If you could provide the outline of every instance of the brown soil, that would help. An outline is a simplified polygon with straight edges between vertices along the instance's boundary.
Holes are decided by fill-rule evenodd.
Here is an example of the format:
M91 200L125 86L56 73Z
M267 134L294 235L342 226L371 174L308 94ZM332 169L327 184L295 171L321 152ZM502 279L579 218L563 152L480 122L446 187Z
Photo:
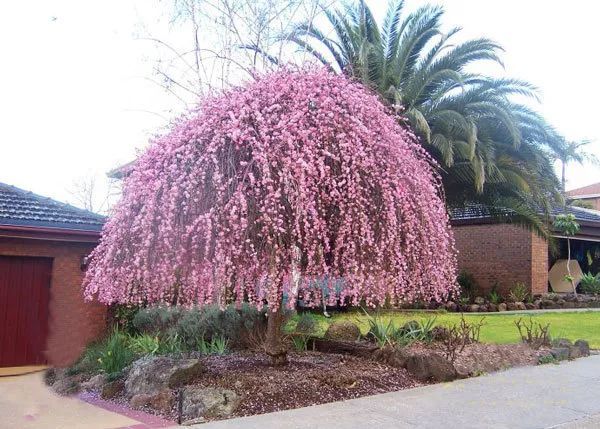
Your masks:
M221 387L235 391L242 398L231 418L296 408L416 387L423 385L404 369L363 358L338 354L317 352L289 353L289 364L279 367L270 366L270 357L263 353L244 351L221 356L201 357L207 370L195 384L201 386ZM538 361L538 357L543 351L533 350L525 344L514 344L500 345L475 343L468 345L456 359L455 366L460 374L467 376L475 376L516 366L535 365ZM436 352L442 353L440 344L413 344L410 348L411 352L426 353ZM171 415L163 416L172 420L176 419L176 406ZM124 398L114 398L114 402L128 404ZM146 411L157 414L156 410L146 409Z
M239 352L224 356L215 356L204 358L208 371L196 384L206 386L217 386L233 390L243 397L234 415L239 416L258 414L336 401L415 387L422 384L415 380L407 371L369 360L348 356L315 352L290 353L288 365L281 367L273 367L269 365L270 359L262 353Z

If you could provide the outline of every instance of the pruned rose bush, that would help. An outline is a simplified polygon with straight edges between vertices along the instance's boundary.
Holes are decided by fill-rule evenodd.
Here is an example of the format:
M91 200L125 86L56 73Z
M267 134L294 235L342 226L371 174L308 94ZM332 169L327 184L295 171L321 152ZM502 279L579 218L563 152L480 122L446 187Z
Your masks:
M299 295L306 303L321 303L323 288L328 299L373 306L409 300L444 300L455 287L455 257L452 237L435 167L408 129L401 127L374 95L360 85L323 70L281 71L266 75L252 83L203 101L197 110L177 122L169 133L156 139L138 161L132 174L125 180L122 198L104 228L101 242L94 252L85 279L85 296L107 303L148 303L161 302L191 305L247 301L260 306L266 301L272 311L277 311L284 295L291 306ZM314 287L317 279L325 286Z

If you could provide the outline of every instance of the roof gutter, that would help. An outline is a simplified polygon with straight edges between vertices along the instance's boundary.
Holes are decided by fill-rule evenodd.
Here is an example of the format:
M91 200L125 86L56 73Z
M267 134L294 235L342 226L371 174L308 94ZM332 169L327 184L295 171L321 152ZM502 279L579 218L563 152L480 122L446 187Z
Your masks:
M32 226L8 225L0 225L0 237L36 239L39 240L66 241L92 243L97 243L101 235L101 231L80 230L61 228L40 227Z

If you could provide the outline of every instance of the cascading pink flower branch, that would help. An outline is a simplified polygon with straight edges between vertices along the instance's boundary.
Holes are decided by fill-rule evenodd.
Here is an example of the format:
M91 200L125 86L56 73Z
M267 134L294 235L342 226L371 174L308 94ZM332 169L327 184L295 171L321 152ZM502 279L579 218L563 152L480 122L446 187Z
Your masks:
M125 180L123 196L104 228L101 242L94 252L84 281L85 296L107 303L173 303L193 305L247 301L277 310L284 296L292 306L299 297L312 304L338 299L349 304L365 303L370 306L416 300L442 300L455 290L455 250L435 167L408 129L403 128L378 99L361 85L321 69L284 70L269 74L250 84L204 101L196 111L179 121L167 135L157 138L137 162L133 173Z

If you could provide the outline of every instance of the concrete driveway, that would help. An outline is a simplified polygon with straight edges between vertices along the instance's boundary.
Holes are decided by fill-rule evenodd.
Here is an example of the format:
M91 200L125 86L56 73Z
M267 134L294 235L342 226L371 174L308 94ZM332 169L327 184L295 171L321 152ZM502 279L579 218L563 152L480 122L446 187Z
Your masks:
M262 415L197 425L196 429L305 429L423 428L542 428L600 428L600 355L558 365L518 368L482 377L305 408ZM23 376L0 378L0 428L40 428L47 429L70 428L103 429L123 428L142 429L169 427L170 423L147 415L126 410L112 404L93 402L89 403L77 398L65 398L54 395L43 385L41 373Z
M123 428L140 429L161 428L169 426L165 422L142 413L131 412L112 405L108 406L102 401L91 404L75 397L69 398L61 397L52 393L43 383L42 373L38 373L11 377L0 377L0 428L13 429L106 429Z

